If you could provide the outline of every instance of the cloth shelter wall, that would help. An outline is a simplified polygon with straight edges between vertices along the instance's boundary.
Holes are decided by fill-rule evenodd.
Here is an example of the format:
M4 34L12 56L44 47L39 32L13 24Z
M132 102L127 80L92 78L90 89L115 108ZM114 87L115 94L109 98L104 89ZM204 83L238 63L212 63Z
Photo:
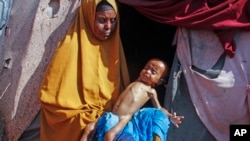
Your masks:
M76 14L75 12L81 1L55 0L47 0L37 1L23 0L21 1L14 1L10 12L9 19L6 26L7 28L6 34L1 36L0 41L1 43L0 62L5 62L9 59L7 67L1 66L0 81L0 111L1 117L5 125L5 140L9 139L15 141L19 138L22 133L29 125L40 110L40 103L38 97L38 91L44 73L53 52L59 40L65 35L67 30Z
M211 30L200 30L182 29L180 28L177 33L177 56L178 62L175 62L172 69L169 86L165 99L166 107L171 107L172 110L182 115L185 115L185 119L179 129L172 127L169 133L169 140L179 141L184 139L187 140L194 140L194 136L200 140L209 140L228 141L229 139L229 129L230 124L250 124L250 109L250 102L249 91L247 88L249 85L249 61L249 42L250 32L242 31L237 31L234 38L238 47L237 52L233 58L226 56L224 64L221 63L217 68L221 67L221 69L216 69L213 71L218 71L218 76L214 78L210 78L203 73L198 72L192 68L193 65L204 70L211 70L225 50L220 48L221 44L217 36ZM203 124L209 131L204 130ZM179 65L179 69L175 67Z
M234 33L234 29L242 28L249 29L250 25L250 19L248 15L250 14L250 1L246 0L220 0L216 1L212 0L201 0L199 1L193 0L177 1L179 0L157 1L152 1L136 0L138 1L130 0L118 0L122 3L133 7L141 13L147 17L157 22L188 28L205 29L215 30L215 32L218 36L223 46L222 46L230 57L233 57L235 53L235 44L233 40Z

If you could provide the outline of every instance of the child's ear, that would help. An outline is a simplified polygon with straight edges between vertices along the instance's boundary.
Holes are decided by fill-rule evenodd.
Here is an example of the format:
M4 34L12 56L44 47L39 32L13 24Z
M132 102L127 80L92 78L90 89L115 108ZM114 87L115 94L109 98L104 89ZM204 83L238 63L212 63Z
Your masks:
M165 80L164 79L160 79L158 82L158 85L164 84L165 82Z

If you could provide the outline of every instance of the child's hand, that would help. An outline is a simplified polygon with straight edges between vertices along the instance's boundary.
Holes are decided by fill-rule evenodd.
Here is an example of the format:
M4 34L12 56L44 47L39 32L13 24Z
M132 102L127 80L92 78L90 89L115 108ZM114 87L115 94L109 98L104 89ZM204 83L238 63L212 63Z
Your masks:
M178 129L179 125L180 123L181 125L181 120L184 119L184 116L177 116L176 113L175 111L172 115L171 113L170 120Z

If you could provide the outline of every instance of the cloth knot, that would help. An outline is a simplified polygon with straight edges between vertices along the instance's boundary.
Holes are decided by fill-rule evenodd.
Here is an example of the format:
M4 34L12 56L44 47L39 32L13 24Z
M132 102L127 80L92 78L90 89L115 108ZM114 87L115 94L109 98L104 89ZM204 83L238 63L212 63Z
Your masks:
M247 91L250 91L250 85L247 85L246 88Z

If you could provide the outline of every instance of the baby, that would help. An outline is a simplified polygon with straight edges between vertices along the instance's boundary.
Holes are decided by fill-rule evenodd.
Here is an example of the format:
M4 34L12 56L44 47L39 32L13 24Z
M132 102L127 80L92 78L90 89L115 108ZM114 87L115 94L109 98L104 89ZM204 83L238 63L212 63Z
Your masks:
M167 74L168 70L168 66L161 60L156 58L152 58L154 59L149 60L145 66L141 71L139 76L137 80L131 83L119 96L112 110L112 114L116 115L118 118L118 122L105 133L104 140L107 141L113 141L113 140L120 131L124 129L124 128L127 124L132 118L137 111L141 109L146 102L147 102L150 98L154 107L163 111L170 119L173 124L177 127L181 123L181 119L185 118L182 116L176 116L176 113L172 114L168 112L165 108L161 107L161 106L158 100L157 95L155 88L155 86L162 84L164 81L163 77ZM89 134L96 128L96 124L98 121L88 124L84 131L81 141L87 141L88 137Z

